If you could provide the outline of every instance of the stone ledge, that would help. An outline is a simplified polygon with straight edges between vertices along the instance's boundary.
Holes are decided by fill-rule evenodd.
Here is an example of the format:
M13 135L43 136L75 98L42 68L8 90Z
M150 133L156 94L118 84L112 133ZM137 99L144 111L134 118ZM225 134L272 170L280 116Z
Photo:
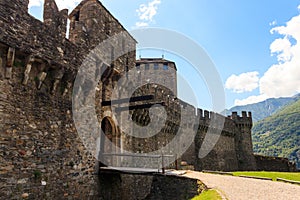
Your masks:
M252 176L240 175L237 177L250 178L264 180L268 180L272 181L274 179L270 178L262 177Z
M229 172L216 171L206 170L202 170L203 173L205 173L217 174L222 175L228 175L233 176L233 173Z
M288 183L300 185L300 182L298 181L294 181L280 178L276 178L277 181L285 182Z

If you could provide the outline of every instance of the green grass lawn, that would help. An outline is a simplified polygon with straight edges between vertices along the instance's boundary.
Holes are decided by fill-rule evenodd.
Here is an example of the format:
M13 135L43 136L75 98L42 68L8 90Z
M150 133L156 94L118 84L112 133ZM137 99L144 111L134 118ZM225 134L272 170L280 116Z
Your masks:
M223 199L221 197L216 190L207 190L203 192L199 195L193 198L192 200L219 200Z
M280 178L295 181L300 181L300 171L299 173L293 172L270 172L263 171L259 172L233 172L233 175L236 176L243 175L250 176L261 177L268 178L272 178L274 182L277 179L275 178Z

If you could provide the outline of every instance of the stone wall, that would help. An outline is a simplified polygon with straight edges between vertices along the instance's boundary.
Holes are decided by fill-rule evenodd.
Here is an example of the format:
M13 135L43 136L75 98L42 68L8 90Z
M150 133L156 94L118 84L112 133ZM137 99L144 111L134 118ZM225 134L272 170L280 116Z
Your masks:
M235 142L233 137L225 136L221 135L217 143L209 154L203 158L199 159L201 158L196 159L195 171L196 170L200 170L198 171L205 170L226 171L234 171L239 169L239 166L237 160L235 149Z
M219 132L220 134L217 142L210 153L203 158L199 158L199 152L203 143L204 139L208 133L208 126L204 126L200 124L195 140L195 154L196 159L195 165L195 169L200 171L210 169L210 170L225 171L231 171L239 169L239 166L237 160L237 154L235 146L235 135L238 131L233 126L229 127L228 124L228 119L226 119L224 125L223 130ZM207 116L203 116L203 124L209 124L211 119ZM218 134L218 131L216 129L216 133L213 132L212 134Z
M203 111L198 108L198 114L200 117L200 122L194 142L192 145L182 157L182 160L195 167L196 170L216 170L220 171L249 170L256 170L256 165L253 154L252 148L251 133L252 121L250 112L248 116L243 113L241 117L234 112L232 116L224 117L213 112ZM199 153L204 141L209 133L211 138L217 138L217 141L210 152L201 159ZM216 117L220 119L217 121L224 121L224 126L218 127L213 127L215 126L212 121Z
M0 152L1 196L5 196L12 199L19 199L23 193L29 193L31 198L35 199L42 198L47 198L52 199L56 197L72 196L86 194L85 198L94 194L97 190L91 187L95 184L93 176L95 159L86 151L77 135L73 122L71 109L72 104L69 97L70 93L63 85L67 84L63 82L58 86L57 93L51 94L51 89L53 86L54 76L49 75L41 84L40 73L38 68L42 63L35 62L32 64L33 68L30 72L26 85L21 84L24 78L26 55L23 58L23 53L17 50L15 53L16 57L10 79L1 79L0 84L0 96L1 104L3 108L0 113L1 126L0 131L1 147ZM46 185L42 185L40 181L45 181ZM55 70L45 71L49 74ZM2 71L5 66L1 66Z
M26 1L18 0L11 1L9 0L3 0L0 5L1 12L0 15L0 26L2 31L0 33L1 42L22 52L30 56L30 55L44 60L51 65L59 67L64 67L64 69L76 70L81 63L82 57L80 49L66 39L61 37L56 29L59 28L50 29L47 25L31 16L27 13L28 5L24 5ZM21 4L24 7L20 8Z
M96 108L97 119L112 142L133 152L150 152L166 146L175 137L180 125L187 131L181 134L181 141L174 145L179 148L183 149L188 145L185 137L197 130L196 136L192 146L183 157L198 170L207 169L222 170L255 169L255 162L252 152L251 130L252 124L251 115L243 113L241 117L235 113L231 116L226 118L211 112L199 110L180 100L170 92L160 86L157 90L153 85L146 84L134 92L136 96L153 94L155 98L152 103L159 101L165 110L166 116L166 122L158 135L148 139L139 139L128 137L118 128L116 119L113 115L111 106L103 106L104 102L112 100L112 93L120 78L131 68L135 67L135 41L118 21L97 0L84 0L69 16L71 21L70 30L70 39L65 39L67 10L59 11L54 0L45 0L44 11L44 23L27 14L29 0L1 0L0 5L0 163L0 195L12 199L20 199L21 195L27 193L31 199L58 199L56 198L85 199L99 197L99 179L95 174L98 170L97 161L85 147L79 137L74 125L72 107L72 94L74 81L79 69L89 52L103 42L121 32L127 37L116 38L106 50L99 53L106 58L98 63L97 56L94 61L99 72L82 82L82 86L89 85L93 80L97 80L96 95L97 102L93 102ZM134 176L122 176L112 180L117 189L122 184L136 185L146 184L150 193L141 192L140 195L145 194L146 199L157 199L161 194L172 199L177 197L188 198L192 196L179 196L183 194L194 194L195 180L185 180L156 175L151 182L146 177L143 181L135 180ZM211 119L216 116L224 119L224 127L220 130L212 126L212 130L221 131L221 136L212 152L202 159L198 159L199 149L211 124ZM149 118L149 109L135 109L130 112L132 120L144 126ZM176 73L172 73L173 80L168 80L168 84L176 91ZM129 194L137 192L131 188L126 188L122 194L124 198ZM193 127L191 122L195 117L199 119L200 127ZM185 119L180 120L182 107L186 108ZM126 88L118 91L117 98L126 93ZM94 121L85 120L86 126L93 125ZM164 151L171 154L175 152L171 148ZM91 137L91 143L96 144L95 138ZM118 52L127 52L119 56ZM85 66L88 73L90 66ZM75 88L85 92L83 88Z
M295 163L290 162L287 158L272 157L257 155L255 155L256 162L258 171L270 171L289 172L295 172L297 171Z
M32 199L61 199L66 198L77 199L88 199L98 195L97 177L95 173L96 159L85 148L77 134L72 117L72 92L74 79L86 53L84 49L65 38L66 10L58 11L54 1L45 1L44 23L34 18L27 13L28 1L20 0L5 0L0 3L0 103L0 175L0 196L10 199L20 199L22 195L28 195ZM127 59L132 63L135 58L135 52L129 52L132 59Z
M172 176L156 174L152 175L142 174L122 174L115 172L117 173L105 173L101 174L99 178L100 186L100 199L121 199L128 200L135 199L133 200L143 199L147 200L166 199L191 199L195 196L202 192L203 190L207 189L205 185L196 179L191 179L183 177L177 176Z

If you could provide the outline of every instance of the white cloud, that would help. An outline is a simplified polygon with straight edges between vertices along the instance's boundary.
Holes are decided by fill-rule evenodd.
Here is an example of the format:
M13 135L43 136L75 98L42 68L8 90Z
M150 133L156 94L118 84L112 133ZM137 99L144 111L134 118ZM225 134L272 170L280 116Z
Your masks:
M153 22L153 19L156 14L157 16L158 5L162 4L161 3L161 0L153 0L146 5L146 4L141 4L137 10L136 9L137 14L138 12L139 20L141 20L136 23L136 27L144 27L149 26L149 23Z
M265 94L271 97L290 96L300 92L300 53L300 14L299 16L294 17L284 26L276 27L271 30L272 33L278 33L284 37L280 39L277 39L272 43L270 48L272 53L277 53L277 58L279 63L274 65L269 68L260 81L260 88L261 94ZM296 43L292 45L291 39L295 39Z
M255 71L256 72L241 73L243 74L237 75L231 75L227 80L225 84L226 89L228 89L232 90L237 93L250 92L258 88L259 76L258 78L259 73Z
M260 102L266 100L268 97L264 95L260 95L256 96L251 96L245 99L239 100L240 99L236 99L234 103L236 107L237 106L251 104Z
M157 14L158 5L161 4L161 0L153 0L153 1L148 3L148 5L142 4L140 6L138 10L137 10L140 20L152 21L154 16Z
M270 50L272 54L273 55L278 54L277 57L278 61L281 62L285 62L289 61L292 57L291 47L291 43L289 39L286 37L282 38L279 38L274 41L270 46Z
M235 103L237 105L242 105L259 102L264 100L268 98L274 98L290 96L300 93L300 27L300 15L294 17L283 26L276 27L271 30L271 34L278 34L282 37L277 39L270 45L271 54L277 56L278 63L273 65L266 71L262 77L259 82L260 94L257 96L252 96L242 100L236 100Z

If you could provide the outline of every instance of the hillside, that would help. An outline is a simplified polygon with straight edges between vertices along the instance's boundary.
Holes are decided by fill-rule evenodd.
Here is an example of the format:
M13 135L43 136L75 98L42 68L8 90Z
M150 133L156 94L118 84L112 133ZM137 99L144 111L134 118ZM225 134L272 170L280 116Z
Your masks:
M243 106L236 106L228 110L226 110L226 115L231 115L232 112L236 112L247 111L251 111L252 113L253 121L255 122L263 119L271 115L288 104L289 104L296 101L300 98L300 94L297 95L293 97L277 98L273 98L265 100L265 101L253 104L251 104Z
M253 139L254 152L264 155L272 156L287 157L291 160L297 162L297 167L300 168L300 98L296 101L284 107L277 112L270 116L254 124L252 137Z

